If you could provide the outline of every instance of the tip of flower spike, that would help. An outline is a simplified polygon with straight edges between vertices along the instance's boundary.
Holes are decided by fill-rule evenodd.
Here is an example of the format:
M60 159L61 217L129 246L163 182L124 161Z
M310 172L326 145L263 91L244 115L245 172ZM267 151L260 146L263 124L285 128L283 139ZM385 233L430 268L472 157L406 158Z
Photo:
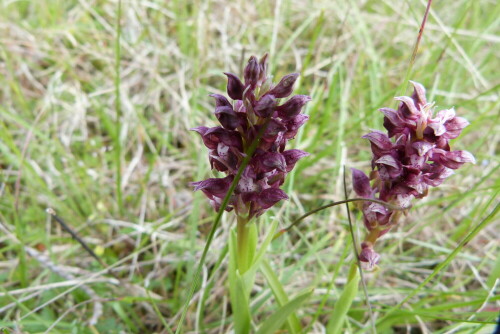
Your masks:
M261 68L255 56L251 56L249 60L247 65L244 70L244 74L245 84L248 85L255 86L257 83L259 79L261 71Z

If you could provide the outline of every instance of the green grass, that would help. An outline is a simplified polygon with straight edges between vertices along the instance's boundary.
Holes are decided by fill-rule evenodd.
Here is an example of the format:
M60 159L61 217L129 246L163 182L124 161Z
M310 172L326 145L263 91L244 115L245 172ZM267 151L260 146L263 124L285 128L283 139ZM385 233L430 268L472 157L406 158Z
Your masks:
M310 119L290 146L312 153L297 165L284 187L291 198L267 213L258 224L262 237L276 218L281 229L304 213L330 201L343 199L342 165L369 171L370 145L360 137L371 129L382 129L381 107L396 107L393 97L400 94L426 3L419 1L203 1L123 1L119 21L117 1L5 1L0 4L0 273L0 326L31 333L119 333L174 332L215 215L201 193L193 193L187 183L212 175L200 137L187 129L200 125L214 126L212 92L225 92L224 70L239 73L248 56L271 52L271 71L276 80L293 70L302 73L296 92L314 97L307 109ZM498 203L499 196L500 84L498 77L500 4L487 0L434 1L410 78L423 84L438 108L453 107L472 124L451 145L472 152L479 163L465 166L413 207L408 216L376 245L382 257L378 272L364 273L378 333L491 333L500 305L498 297L500 258ZM307 332L322 332L344 287L352 254L344 206L312 215L287 234L272 242L265 258L292 301L310 288L315 289L296 314ZM227 242L235 219L224 214L201 272L201 287L188 308L183 331L215 333L232 331L232 312L229 304ZM250 306L256 329L280 307L263 275L258 272ZM361 288L348 314L348 333L363 333L371 326ZM120 280L120 284L46 213L51 207L103 260ZM97 305L82 287L82 283L96 294L103 312L96 324L88 325ZM360 236L364 233L359 212L352 215ZM121 22L121 44L117 45L116 22ZM46 258L35 257L29 249L35 249Z

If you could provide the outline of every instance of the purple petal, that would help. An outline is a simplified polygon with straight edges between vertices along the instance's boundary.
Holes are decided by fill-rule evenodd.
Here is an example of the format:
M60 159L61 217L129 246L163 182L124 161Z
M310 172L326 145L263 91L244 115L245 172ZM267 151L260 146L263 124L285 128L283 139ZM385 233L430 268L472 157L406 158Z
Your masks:
M362 138L368 139L371 143L372 150L375 156L378 156L388 152L389 151L393 148L393 144L389 138L386 134L380 131L373 131L363 136Z
M375 163L387 165L397 169L400 168L401 168L401 163L396 160L393 156L389 155L384 155L375 161Z
M286 126L279 120L274 118L270 120L263 137L264 140L269 140L274 141L281 131L282 132L283 132L287 130Z
M398 109L398 110L404 117L413 118L421 113L420 112L415 105L415 101L411 98L406 96L401 96L403 97L396 97L395 100L401 101L401 103Z
M276 108L277 102L274 96L270 95L266 95L259 100L254 108L255 113L259 116L265 118L267 118L271 116L274 112Z
M268 66L267 59L268 61L268 54L266 53L259 61L260 74L259 83L263 83L266 79Z
M190 185L194 187L194 191L202 190L206 195L208 197L211 199L214 197L223 198L226 194L230 186L234 176L230 175L224 178L211 178L201 181L195 182L191 182Z
M469 162L476 163L474 156L470 153L466 151L454 151L450 152L439 149L435 149L433 152L432 159L435 163L444 165L446 167L453 169L457 169L461 167L465 163Z
M454 118L445 123L444 125L446 129L446 133L443 136L447 139L454 139L458 137L463 129L464 128L470 124L465 118L459 117L454 117Z
M431 143L424 141L417 141L412 144L412 147L416 149L418 153L419 156L423 156L428 152L435 147L435 145Z
M245 87L239 78L235 75L231 73L227 72L223 73L227 76L228 80L227 88L227 92L230 98L234 100L242 100L242 96L245 89Z
M309 119L309 115L299 114L293 118L285 123L287 130L285 134L285 139L290 139L294 138L297 133L299 128Z
M226 129L233 130L238 127L240 123L238 117L231 106L221 106L216 108L215 113L214 113L222 126Z
M384 155L375 161L378 166L380 178L385 181L391 181L399 177L403 170L401 162L397 161L393 156L389 155Z
M283 77L279 83L267 93L273 95L277 98L283 98L287 97L291 94L293 90L293 86L297 79L299 75L298 73L293 73Z
M228 146L236 148L241 151L243 150L243 147L241 135L238 132L225 129L218 127L214 127L205 132L203 138L205 145L211 149L217 149L218 143L222 143Z
M245 176L242 176L238 183L237 190L240 193L249 193L257 191L259 187L254 181L254 178Z
M424 86L419 83L412 81L410 81L414 87L414 91L412 97L412 98L416 103L417 107L418 105L423 106L427 104L426 96L426 92Z
M373 250L372 246L365 242L363 242L362 245L362 249L359 255L359 260L362 262L368 263L369 269L372 269L375 265L379 263L380 257L380 255Z
M256 58L257 57L251 56L249 60L247 65L244 70L244 74L245 84L248 85L255 86L260 76L260 67Z
M398 194L396 197L395 204L401 207L406 209L411 207L411 203L414 198L415 198L414 195L410 194Z
M293 169L297 161L304 157L309 156L310 154L304 151L297 149L293 149L285 151L281 154L284 156L286 163L286 171L289 172Z
M432 122L434 123L429 123L427 126L432 129L435 136L439 136L443 135L446 131L444 124L440 123L436 123Z
M371 188L369 179L366 174L359 170L351 167L352 175L353 188L357 195L363 197L363 198L367 198L371 197L372 190Z
M257 197L257 202L263 209L267 209L271 207L281 200L284 199L288 199L288 197L284 191L280 189L276 188L270 188L263 190Z
M214 98L216 102L216 107L226 106L232 108L232 106L225 96L218 94L210 94L209 96Z
M392 137L398 133L402 133L405 127L405 122L401 119L396 111L392 109L388 108L381 108L380 111L385 115L383 124L384 126L388 131L389 137Z
M203 137L203 135L210 129L207 127L203 126L199 126L194 128L189 129L190 131L194 131L198 133Z
M252 165L254 165L258 172L263 172L265 173L273 171L275 169L279 170L286 173L286 168L287 166L285 158L283 155L277 152L266 152L262 154L252 157Z
M277 107L276 109L278 112L278 116L285 120L289 120L291 119L300 113L304 105L312 99L309 96L301 95L294 96L282 105Z
M431 173L425 173L423 176L423 181L429 185L435 187L441 185L444 180L455 173L452 169L443 166L439 166L435 165L440 169L436 171Z

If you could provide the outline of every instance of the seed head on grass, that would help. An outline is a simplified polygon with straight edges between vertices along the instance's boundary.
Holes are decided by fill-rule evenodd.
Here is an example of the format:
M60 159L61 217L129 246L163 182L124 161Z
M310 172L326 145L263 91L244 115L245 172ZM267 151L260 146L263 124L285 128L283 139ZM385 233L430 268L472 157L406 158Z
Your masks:
M420 83L412 82L414 89L412 97L397 97L396 100L401 101L397 110L386 108L380 110L384 115L384 126L388 132L374 131L362 137L370 140L372 153L372 170L370 178L361 171L353 168L353 188L358 195L365 198L375 198L405 208L409 208L413 199L426 197L429 187L437 187L457 169L467 162L475 163L474 155L466 151L452 151L449 144L450 139L455 139L469 123L463 118L456 116L453 108L439 111L433 118L433 104L427 102L424 88ZM360 261L368 263L371 268L380 260L380 255L373 250L373 245L378 237L384 234L397 223L400 213L376 203L365 202L362 208L364 219L364 223L369 232L367 237L361 246Z
M210 95L215 99L215 114L221 126L210 128L202 126L191 129L198 133L209 150L209 161L212 169L226 173L226 177L209 179L191 183L195 190L201 190L208 198L213 207L217 212L250 146L262 127L266 127L258 145L242 175L226 209L228 211L235 210L238 215L249 219L257 217L281 200L289 198L280 187L284 182L286 176L294 167L298 160L309 154L297 149L285 150L287 141L294 138L301 126L308 120L308 116L301 113L304 105L312 99L304 95L295 95L282 104L281 100L292 94L294 84L298 77L296 72L283 77L278 84L273 85L267 74L267 53L259 60L252 56L244 70L244 83L233 73L225 73L228 79L227 92L231 102L224 96L217 94Z

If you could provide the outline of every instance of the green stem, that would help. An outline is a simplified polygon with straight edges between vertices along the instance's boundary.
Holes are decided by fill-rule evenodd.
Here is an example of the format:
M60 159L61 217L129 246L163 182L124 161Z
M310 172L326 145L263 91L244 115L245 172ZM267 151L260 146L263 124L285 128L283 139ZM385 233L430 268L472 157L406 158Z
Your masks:
M249 229L247 225L249 223L247 219L241 216L237 216L237 257L238 261L237 265L241 275L245 273L249 268L251 263L250 254L249 233Z
M123 199L121 185L122 180L121 169L121 159L122 151L120 139L121 127L121 106L120 83L120 70L121 48L120 42L121 34L121 26L120 22L121 18L121 0L119 0L118 3L116 23L115 57L115 109L116 113L115 124L115 156L116 178L116 190L117 202L120 214L123 215Z

